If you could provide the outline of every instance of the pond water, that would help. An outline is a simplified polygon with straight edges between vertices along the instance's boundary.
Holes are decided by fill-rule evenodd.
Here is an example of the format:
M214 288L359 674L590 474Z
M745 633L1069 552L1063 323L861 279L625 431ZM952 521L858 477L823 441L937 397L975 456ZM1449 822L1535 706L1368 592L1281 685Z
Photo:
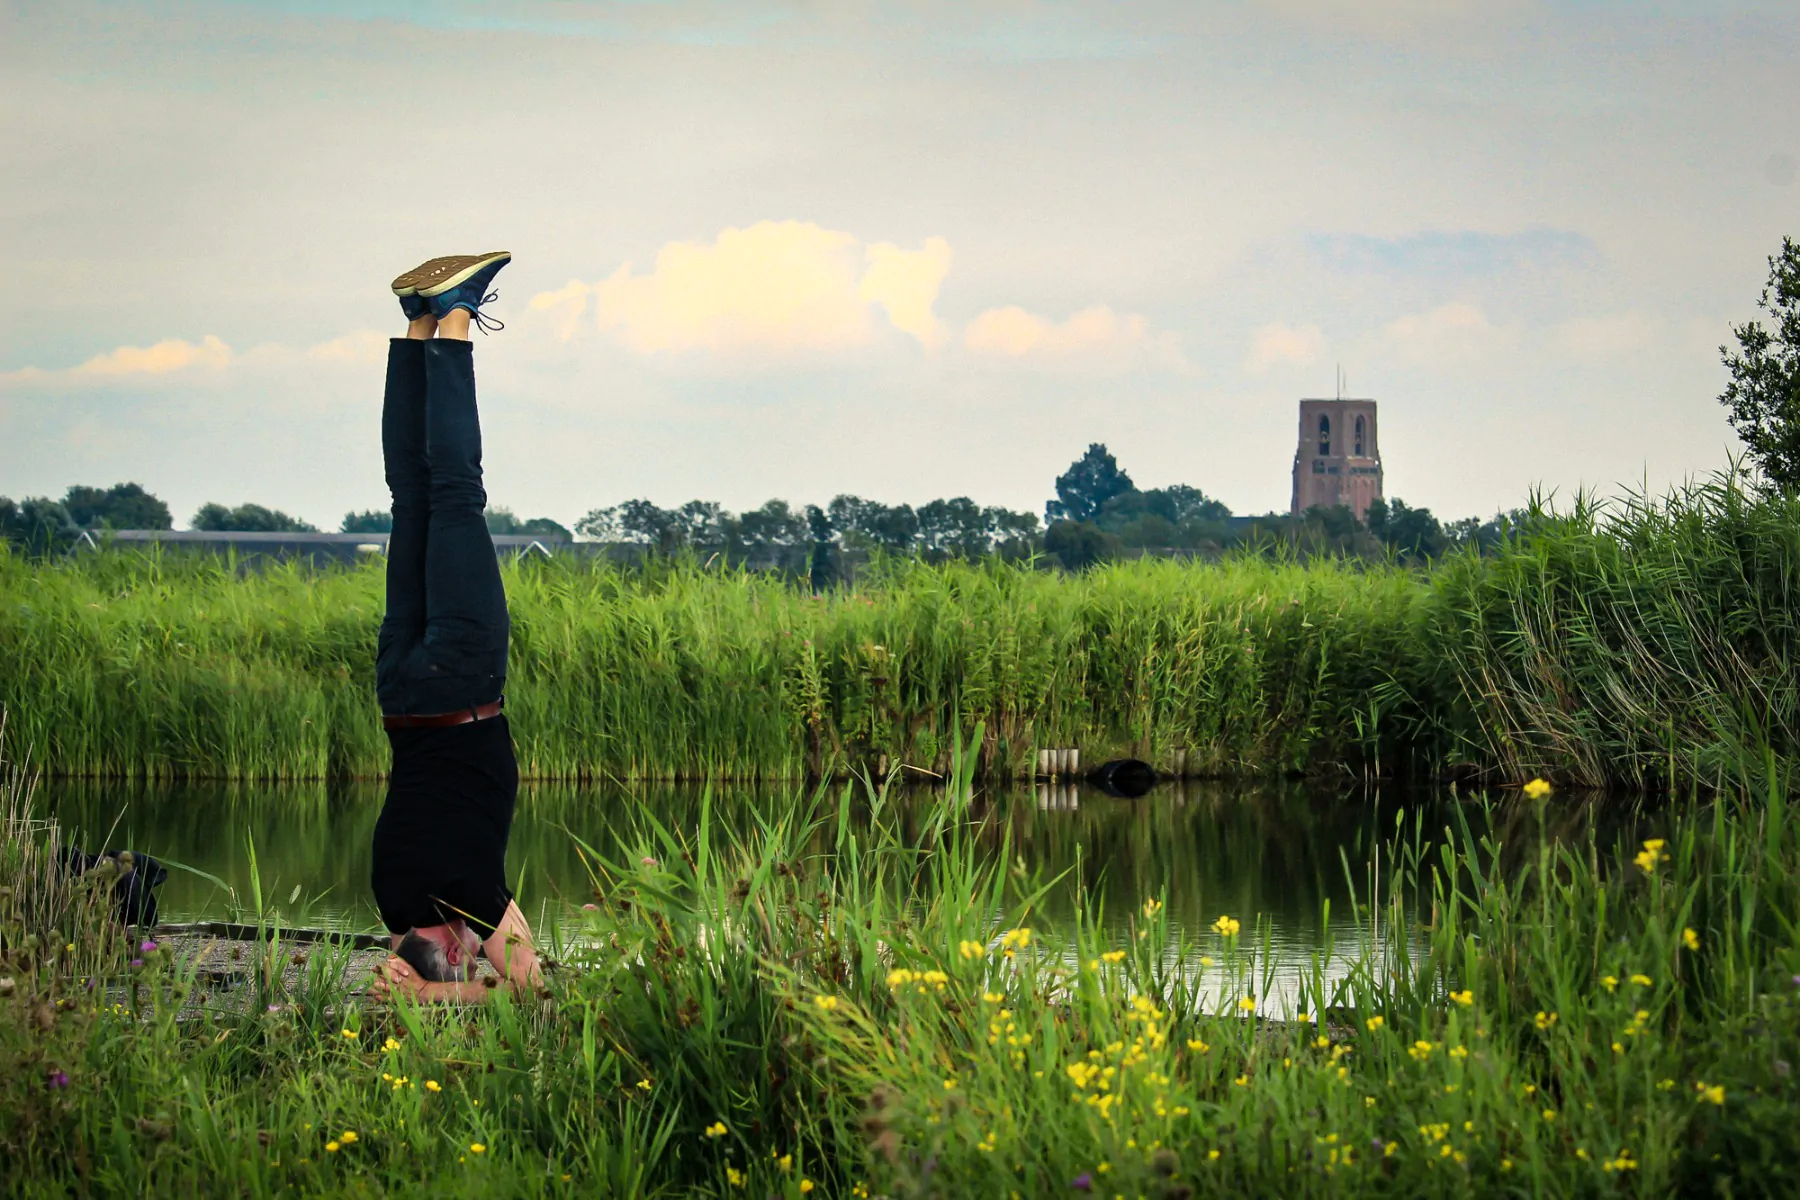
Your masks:
M1331 943L1332 975L1360 948L1350 898L1367 901L1372 848L1393 838L1400 823L1431 838L1463 819L1479 831L1496 818L1484 805L1443 792L1284 783L1236 784L1166 783L1138 800L1119 799L1079 784L986 791L977 800L1003 819L989 826L994 850L1048 876L1067 873L1047 898L1042 922L1051 927L1071 916L1082 886L1103 904L1107 931L1120 935L1146 897L1164 897L1172 930L1196 937L1222 913L1239 918L1247 935L1258 917L1268 924L1270 955L1265 967L1290 980ZM39 787L33 807L59 820L67 840L90 851L126 848L154 855L172 866L159 895L164 922L245 918L251 909L252 847L264 898L286 925L374 931L379 925L369 889L370 840L383 795L380 783L254 785L197 782L153 785L46 779ZM692 785L574 786L522 785L508 856L508 874L533 922L549 925L590 897L592 884L574 838L614 858L630 848L618 842L633 810L646 810L670 829L696 829L703 789ZM715 822L747 826L753 814L787 802L794 785L715 784L711 795ZM900 792L901 813L922 812L931 802L930 792Z

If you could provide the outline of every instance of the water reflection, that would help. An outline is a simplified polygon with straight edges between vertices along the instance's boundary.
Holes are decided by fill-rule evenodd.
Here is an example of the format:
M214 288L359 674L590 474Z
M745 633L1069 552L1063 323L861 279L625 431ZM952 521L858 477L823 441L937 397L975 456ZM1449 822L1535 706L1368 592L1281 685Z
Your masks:
M1410 837L1432 838L1460 820L1486 830L1487 809L1443 792L1408 792L1281 782L1234 784L1188 782L1162 785L1140 799L1121 799L1077 783L1036 785L979 796L976 811L987 818L980 835L992 850L1046 880L1060 876L1038 919L1050 927L1068 923L1084 895L1099 906L1106 935L1124 942L1131 918L1150 897L1165 903L1171 930L1210 945L1206 930L1223 913L1240 919L1247 936L1259 918L1267 922L1272 960L1283 976L1308 967L1330 939L1338 964L1358 949L1351 897L1367 902L1372 852L1404 823ZM378 924L368 885L370 839L382 796L380 784L126 784L63 780L43 784L36 806L58 817L71 840L89 850L130 847L177 865L161 892L164 920L223 919L252 909L252 845L265 904L280 908L286 923L371 930ZM546 921L589 898L591 882L570 832L610 857L630 850L615 841L632 810L647 810L669 829L697 828L702 792L694 786L579 787L538 784L522 788L507 869L528 912ZM712 799L715 824L748 833L752 815L787 799L764 786L717 785ZM1494 831L1506 842L1536 832L1536 809L1503 811ZM922 821L929 793L901 794L895 802L904 821Z

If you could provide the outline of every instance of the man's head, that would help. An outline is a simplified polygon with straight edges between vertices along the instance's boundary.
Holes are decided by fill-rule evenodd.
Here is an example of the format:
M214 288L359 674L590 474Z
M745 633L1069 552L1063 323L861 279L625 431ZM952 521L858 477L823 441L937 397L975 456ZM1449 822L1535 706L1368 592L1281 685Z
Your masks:
M412 928L403 938L394 952L417 971L421 978L436 982L458 982L474 977L473 963L480 946L480 940L464 921L459 919L445 924Z

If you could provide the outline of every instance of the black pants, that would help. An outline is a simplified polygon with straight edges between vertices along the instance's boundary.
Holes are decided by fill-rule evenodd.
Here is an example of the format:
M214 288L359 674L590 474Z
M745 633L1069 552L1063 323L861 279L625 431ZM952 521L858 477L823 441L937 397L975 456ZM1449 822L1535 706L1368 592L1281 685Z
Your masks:
M434 714L474 707L500 698L506 677L509 619L496 554L483 517L487 497L482 485L481 440L470 342L451 339L391 340L381 427L385 470L392 498L392 531L388 549L385 614L377 643L377 695L383 714Z
M485 524L480 432L470 344L463 340L392 340L381 424L386 474L392 496L393 525L388 554L386 612L378 638L377 693L383 714L436 714L471 708L499 699L506 678L509 620L496 554ZM498 923L512 894L505 884L504 862L519 775L504 715L451 726L389 730L393 756L387 797L373 834L371 884L384 922L395 933L464 916L484 935Z

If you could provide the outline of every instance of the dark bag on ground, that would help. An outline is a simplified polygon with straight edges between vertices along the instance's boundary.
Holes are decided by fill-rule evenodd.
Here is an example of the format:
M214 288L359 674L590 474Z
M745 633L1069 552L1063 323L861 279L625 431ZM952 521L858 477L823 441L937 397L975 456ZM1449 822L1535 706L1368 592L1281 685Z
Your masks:
M152 857L128 851L111 851L92 856L74 847L64 847L59 855L61 868L68 874L81 876L97 869L107 871L115 877L112 889L117 918L129 925L153 926L157 923L158 905L153 891L166 880L169 871Z

